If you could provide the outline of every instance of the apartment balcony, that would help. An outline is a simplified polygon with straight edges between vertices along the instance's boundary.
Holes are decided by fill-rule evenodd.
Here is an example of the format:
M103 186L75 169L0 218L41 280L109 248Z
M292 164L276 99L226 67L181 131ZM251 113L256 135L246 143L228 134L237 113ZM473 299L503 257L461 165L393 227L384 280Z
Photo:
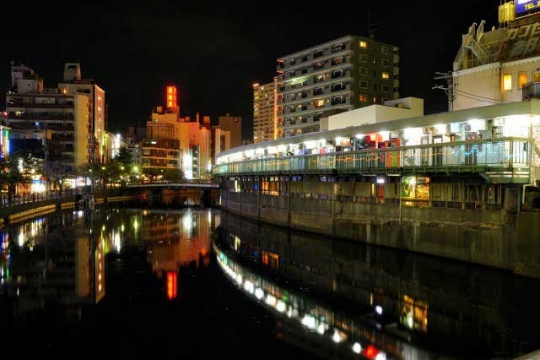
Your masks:
M73 102L63 103L42 103L22 101L14 101L8 100L6 108L9 109L40 109L38 108L47 109L59 108L64 109L73 108Z
M530 82L532 83L527 83L523 85L522 90L522 100L533 99L540 99L540 82Z
M74 113L30 113L24 112L21 114L17 114L19 113L12 111L8 111L8 119L17 120L33 121L60 120L74 120Z

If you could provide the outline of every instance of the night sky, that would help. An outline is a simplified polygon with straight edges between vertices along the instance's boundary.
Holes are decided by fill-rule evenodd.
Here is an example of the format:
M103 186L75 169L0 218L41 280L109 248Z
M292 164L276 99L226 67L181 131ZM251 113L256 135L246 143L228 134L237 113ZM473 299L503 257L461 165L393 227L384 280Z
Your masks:
M473 22L486 20L485 31L498 26L497 19L499 0L457 1L358 1L354 2L256 1L249 2L205 1L119 1L105 2L42 2L38 4L11 2L3 6L4 29L2 39L0 87L4 89L1 93L0 103L5 107L5 95L10 85L10 61L23 63L34 69L44 81L45 87L55 88L62 79L64 63L80 62L83 78L92 79L105 90L109 113L108 131L125 133L128 126L144 126L155 106L164 104L164 90L167 85L177 85L182 116L210 116L212 124L216 124L220 115L242 116L244 140L252 138L252 83L270 83L276 74L276 59L283 56L347 35L367 36L370 29L375 33L375 40L398 46L400 50L400 97L414 96L424 98L425 114L447 111L447 99L444 91L431 89L442 81L434 79L435 73L451 71L454 58L461 44L461 37Z

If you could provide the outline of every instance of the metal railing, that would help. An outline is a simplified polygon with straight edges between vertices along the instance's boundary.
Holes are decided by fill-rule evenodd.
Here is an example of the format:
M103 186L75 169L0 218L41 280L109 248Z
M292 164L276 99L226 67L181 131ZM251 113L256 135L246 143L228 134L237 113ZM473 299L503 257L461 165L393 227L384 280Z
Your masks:
M436 172L486 172L503 174L512 173L517 169L528 177L530 170L534 144L530 138L507 137L509 138L477 140L436 144L409 146L341 152L322 154L265 158L253 160L247 159L240 161L214 165L213 176L227 175L287 173L336 173L375 174L416 172L421 171L425 173ZM530 180L521 178L516 181L522 183Z

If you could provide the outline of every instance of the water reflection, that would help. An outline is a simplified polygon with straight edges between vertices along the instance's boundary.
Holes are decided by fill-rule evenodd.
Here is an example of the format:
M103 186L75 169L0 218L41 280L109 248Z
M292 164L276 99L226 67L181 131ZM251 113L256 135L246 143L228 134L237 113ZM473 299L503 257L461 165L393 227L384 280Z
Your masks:
M46 308L52 303L65 304L89 304L99 302L105 295L104 255L101 237L95 235L92 226L92 215L84 212L67 212L41 218L0 230L0 254L1 258L0 275L0 293L12 299L17 299L11 308L14 317L21 316L33 311ZM72 315L77 316L77 308Z
M429 360L433 359L476 360L503 358L540 348L536 327L540 319L537 301L540 295L540 281L517 277L505 272L344 241L336 241L253 222L215 210L189 208L180 211L96 208L93 213L83 212L56 213L27 223L0 229L0 322L22 330L16 336L26 340L36 333L50 335L43 340L43 349L55 355L69 342L82 355L128 357L155 356L157 343L161 354L175 354L178 338L203 350L215 349L214 357L238 352L233 348L238 342L251 354L264 348L257 328L269 321L273 337L324 358ZM176 326L173 331L157 331L172 322L190 326ZM119 334L135 341L115 342ZM75 331L64 323L84 324ZM253 308L264 309L264 315L254 314ZM272 353L270 349L262 351L269 358ZM69 351L70 358L77 358L77 353ZM60 320L59 307L64 311ZM231 329L237 323L241 329Z
M536 300L540 295L540 281L513 276L509 273L470 265L364 245L347 241L334 241L321 237L288 231L284 229L250 222L223 212L215 251L224 270L243 292L275 311L283 322L281 333L285 339L328 352L327 356L345 356L359 352L367 358L430 359L443 357L457 359L492 359L499 356L512 356L540 348L537 328L540 318L540 313ZM330 345L331 342L339 343L340 347ZM309 332L299 332L303 328Z

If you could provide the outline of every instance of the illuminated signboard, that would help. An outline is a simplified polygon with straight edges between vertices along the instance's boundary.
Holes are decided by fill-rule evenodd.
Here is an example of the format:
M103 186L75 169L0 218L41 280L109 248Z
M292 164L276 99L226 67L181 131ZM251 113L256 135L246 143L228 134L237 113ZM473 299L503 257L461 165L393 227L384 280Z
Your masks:
M177 107L177 88L174 86L167 86L166 91L166 103L167 108L172 109Z
M516 0L515 3L515 12L516 16L521 15L522 15L540 10L540 0Z

